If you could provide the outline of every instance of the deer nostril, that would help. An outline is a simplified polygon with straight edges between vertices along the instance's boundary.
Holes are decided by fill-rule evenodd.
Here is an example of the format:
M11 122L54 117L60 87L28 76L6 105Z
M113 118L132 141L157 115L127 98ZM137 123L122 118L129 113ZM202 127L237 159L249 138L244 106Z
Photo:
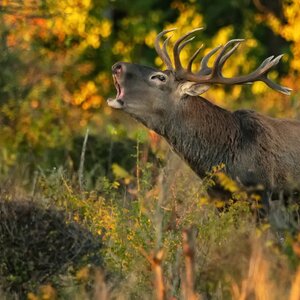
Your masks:
M122 64L120 63L115 63L117 64L113 65L112 70L114 74L120 74L122 71Z

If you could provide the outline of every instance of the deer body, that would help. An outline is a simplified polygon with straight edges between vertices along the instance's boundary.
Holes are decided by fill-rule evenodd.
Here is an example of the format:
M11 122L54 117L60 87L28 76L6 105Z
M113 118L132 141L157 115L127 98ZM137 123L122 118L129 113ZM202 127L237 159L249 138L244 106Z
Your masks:
M174 111L163 130L157 132L164 137L179 156L183 158L198 175L203 178L212 167L224 163L226 173L233 179L247 187L263 186L266 190L278 193L282 190L287 192L293 190L300 181L300 161L300 138L300 122L296 121L275 119L261 115L253 111L245 110L239 110L232 113L212 104L203 98L189 96L189 99L181 100L181 107Z
M182 68L179 57L180 51L190 40L184 41L197 29L180 38L174 45L174 56L175 68L173 68L166 47L168 38L161 49L158 38L170 31L165 31L158 35L156 42L156 50L168 67L167 71L161 71L156 69L134 64L124 63L118 63L113 66L113 77L118 93L116 99L108 99L108 103L112 108L122 109L139 121L165 138L178 155L183 158L196 173L202 178L216 165L225 164L225 171L230 177L246 187L263 187L263 202L268 206L267 198L273 193L289 192L296 188L300 180L300 122L292 120L274 119L249 110L228 111L213 104L200 96L204 92L214 83L235 84L247 83L259 80L264 82L272 88L288 95L290 90L271 81L267 76L269 69L278 63L280 57L266 59L257 70L249 74L234 78L224 78L221 73L221 69L228 58L236 49L241 40L232 40L222 47L217 47L202 59L201 69L197 74L191 73L191 65L199 51L192 57L186 70ZM219 50L221 50L212 69L207 66L208 59ZM234 44L231 50L227 49Z

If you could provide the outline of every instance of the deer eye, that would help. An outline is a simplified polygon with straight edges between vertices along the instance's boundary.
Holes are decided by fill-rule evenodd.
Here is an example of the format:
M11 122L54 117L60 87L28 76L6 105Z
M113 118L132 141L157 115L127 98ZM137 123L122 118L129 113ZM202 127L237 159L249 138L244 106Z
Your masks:
M157 75L153 75L149 78L152 80L156 80L157 79L161 81L162 82L166 82L166 76L161 74L155 74Z

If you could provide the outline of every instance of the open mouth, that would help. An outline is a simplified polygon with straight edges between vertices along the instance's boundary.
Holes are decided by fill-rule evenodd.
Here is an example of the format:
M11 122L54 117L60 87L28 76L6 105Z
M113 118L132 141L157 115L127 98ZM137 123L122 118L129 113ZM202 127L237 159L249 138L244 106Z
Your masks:
M113 79L115 87L116 87L117 93L116 97L114 98L109 98L107 101L108 105L113 108L120 109L124 108L124 100L122 99L124 96L124 89L119 82L117 76L115 75L113 75Z

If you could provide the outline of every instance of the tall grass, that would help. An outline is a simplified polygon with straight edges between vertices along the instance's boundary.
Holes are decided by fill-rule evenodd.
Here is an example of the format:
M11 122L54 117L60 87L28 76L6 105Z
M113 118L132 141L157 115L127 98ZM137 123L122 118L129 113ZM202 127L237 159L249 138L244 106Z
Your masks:
M258 223L254 212L258 200L254 197L249 197L239 190L235 191L235 201L229 200L225 206L219 201L209 199L206 191L208 186L212 184L212 175L201 181L173 154L169 155L165 166L161 167L138 158L141 152L137 150L137 176L123 177L116 181L112 181L104 177L98 178L92 188L87 188L84 183L89 181L88 175L81 166L79 177L61 168L46 171L38 170L33 182L24 183L24 176L18 180L16 176L1 186L1 203L7 203L17 198L21 201L29 201L46 209L51 206L67 215L66 223L74 222L86 230L103 244L96 254L104 263L104 270L100 270L92 263L84 264L84 257L79 261L70 261L70 267L40 281L41 287L34 285L25 293L29 299L264 299L299 299L299 281L300 235L295 234L295 229L287 226L279 230L273 227L267 222ZM12 297L7 288L0 281L5 297ZM51 249L45 238L43 247L55 254L56 249ZM28 278L28 282L33 282L35 278ZM28 231L33 229L28 223ZM222 180L229 185L233 183ZM31 249L37 253L38 248Z

